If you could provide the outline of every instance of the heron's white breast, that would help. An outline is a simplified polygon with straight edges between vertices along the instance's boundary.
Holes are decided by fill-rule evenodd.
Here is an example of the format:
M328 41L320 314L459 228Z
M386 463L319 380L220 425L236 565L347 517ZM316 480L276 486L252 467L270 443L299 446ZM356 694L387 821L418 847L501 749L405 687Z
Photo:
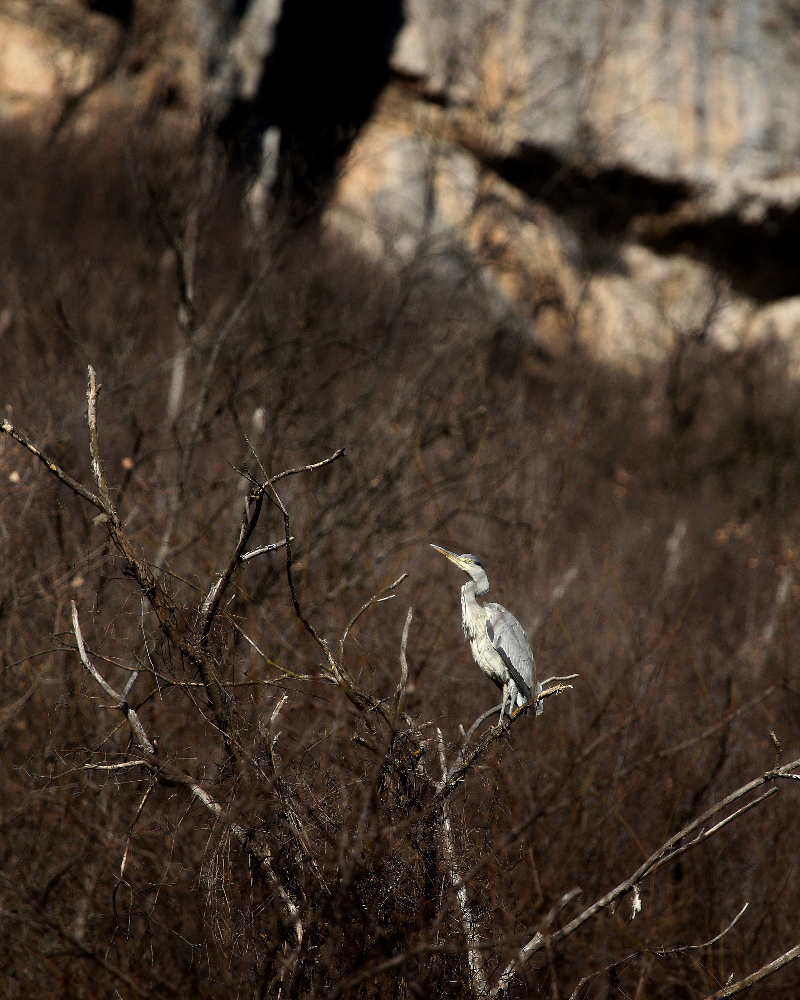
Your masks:
M462 620L465 636L469 642L472 654L477 664L483 672L502 687L506 680L507 671L502 659L490 641L486 629L487 614L484 608L473 601L467 601L466 595L462 594Z

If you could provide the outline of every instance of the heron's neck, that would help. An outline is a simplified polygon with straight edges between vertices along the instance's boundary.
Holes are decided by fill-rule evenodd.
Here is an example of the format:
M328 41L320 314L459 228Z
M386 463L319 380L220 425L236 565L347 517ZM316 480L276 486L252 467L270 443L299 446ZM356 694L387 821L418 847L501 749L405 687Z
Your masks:
M485 621L485 613L483 608L476 599L477 595L485 593L488 587L479 591L475 581L469 580L461 589L462 622L465 638L471 642L477 640Z
M470 580L462 586L462 601L470 603L477 603L476 598L482 596L488 592L489 586L488 581L479 588L478 584L474 580Z

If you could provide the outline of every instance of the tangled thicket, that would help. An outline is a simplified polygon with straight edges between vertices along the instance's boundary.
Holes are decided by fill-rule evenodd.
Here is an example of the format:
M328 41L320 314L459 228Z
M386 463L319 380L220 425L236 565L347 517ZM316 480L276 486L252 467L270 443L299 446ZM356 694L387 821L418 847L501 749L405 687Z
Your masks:
M391 276L355 257L311 221L275 220L265 235L250 232L240 216L241 191L212 151L160 156L129 141L121 147L28 149L18 139L3 146L0 200L0 319L5 423L22 431L100 503L79 497L7 434L0 436L0 922L0 977L7 997L461 997L505 989L511 996L701 998L752 972L797 942L800 851L794 782L763 779L777 793L680 857L668 851L656 867L568 934L570 922L635 873L659 847L738 787L777 766L771 732L790 753L800 736L793 617L800 550L797 390L786 381L778 345L756 354L719 355L700 337L683 344L670 365L638 379L602 370L584 358L543 359L524 337L494 325L478 284L444 285L424 257ZM498 599L529 629L542 677L579 673L575 688L499 735L486 728L470 745L484 751L447 783L441 770L455 764L465 729L497 698L460 639L457 579L427 542L481 554ZM97 426L108 497L91 471L85 395L88 362L103 383ZM91 662L111 687L136 709L149 749L80 661L71 604ZM759 997L794 997L799 974L791 964L759 984ZM372 604L338 643L359 608L407 572L390 601ZM289 522L295 607L287 580L284 505ZM410 605L406 684L401 683L401 638ZM337 460L275 481L276 474L320 462L345 448Z

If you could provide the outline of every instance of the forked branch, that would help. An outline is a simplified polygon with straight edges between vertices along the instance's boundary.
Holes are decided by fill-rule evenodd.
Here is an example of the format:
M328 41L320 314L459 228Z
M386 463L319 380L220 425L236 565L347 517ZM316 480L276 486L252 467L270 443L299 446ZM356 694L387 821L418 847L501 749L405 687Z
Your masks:
M129 724L134 740L141 751L151 755L155 753L155 747L149 739L136 712L127 701L127 693L131 685L129 681L124 694L119 693L113 689L97 670L89 659L85 646L80 626L76 604L72 600L71 605L73 632L75 636L80 657L85 668L114 703L113 707L119 709L125 716ZM133 674L132 679L137 675Z

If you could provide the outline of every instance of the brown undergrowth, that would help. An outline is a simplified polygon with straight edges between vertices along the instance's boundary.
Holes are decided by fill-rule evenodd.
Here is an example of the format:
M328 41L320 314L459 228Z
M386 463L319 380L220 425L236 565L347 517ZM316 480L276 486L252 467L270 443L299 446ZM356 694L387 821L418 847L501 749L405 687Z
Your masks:
M574 357L542 366L525 343L496 337L478 287L442 287L425 260L390 278L306 224L298 230L278 223L258 240L239 217L240 189L209 150L158 158L128 137L92 149L4 147L0 212L1 417L24 431L64 470L94 493L85 415L86 364L99 372L99 449L114 511L135 558L125 557L107 521L7 435L0 440L0 978L7 997L461 997L477 993L475 964L490 990L537 930L544 942L507 980L511 996L705 998L797 944L800 851L794 782L640 885L641 912L631 921L633 891L560 941L558 930L631 874L663 843L737 787L774 767L776 735L791 760L800 741L794 619L800 549L797 387L787 381L778 345L751 355L720 355L698 340L673 363L638 380ZM457 573L428 548L431 541L482 557L495 599L513 610L533 639L541 677L579 673L572 689L492 743L442 803L438 729L451 764L464 729L497 698L461 641ZM284 542L284 520L267 478L326 459L343 447L343 458L274 484L290 518L295 609L287 582L285 547L238 565L203 635L203 600L232 559L246 501L264 503L248 547ZM124 717L80 663L70 611L74 600L90 659L117 692L139 670L127 698L156 747L149 757L134 742ZM758 997L794 997L800 973L791 965L760 983ZM137 558L163 589L176 623L171 635L135 568ZM361 605L406 572L409 578L355 622L340 652L337 642ZM399 708L400 642L409 606L408 677ZM225 696L217 706L201 665L207 652ZM464 884L477 946L471 950L458 888ZM329 641L341 680L301 619ZM188 783L219 805L215 814Z

